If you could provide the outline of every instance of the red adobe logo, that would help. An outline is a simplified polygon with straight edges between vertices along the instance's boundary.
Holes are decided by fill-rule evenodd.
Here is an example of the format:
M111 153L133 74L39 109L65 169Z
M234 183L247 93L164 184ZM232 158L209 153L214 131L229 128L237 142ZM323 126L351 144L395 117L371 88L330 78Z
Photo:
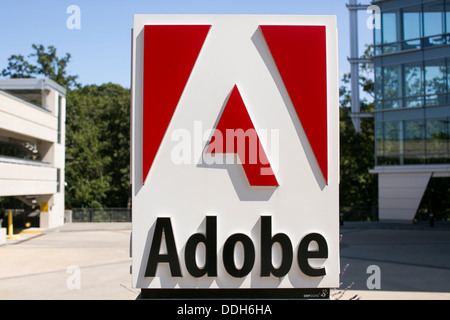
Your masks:
M143 119L143 181L145 182L162 141L211 27L210 25L146 25L144 33ZM328 183L327 93L326 40L326 26L292 26L262 25L259 26L308 140L326 183ZM241 161L248 180L251 186L278 186L279 184L260 141L248 111L237 86L234 86L218 122L212 139L207 146L206 153L236 153ZM245 148L238 148L224 133L228 130L236 130L251 131L255 133L255 150L251 150L251 144L245 144ZM219 141L219 132L223 133Z

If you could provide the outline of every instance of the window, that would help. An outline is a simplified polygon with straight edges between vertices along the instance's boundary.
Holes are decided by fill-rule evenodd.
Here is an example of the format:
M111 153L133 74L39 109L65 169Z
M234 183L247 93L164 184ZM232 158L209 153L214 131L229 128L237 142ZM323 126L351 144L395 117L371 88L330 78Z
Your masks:
M384 12L386 13L382 13L382 27L383 43L391 43L396 42L398 41L397 32L397 13L395 12Z
M376 151L376 155L381 155L381 157L384 153L384 126L383 122L376 122L375 127L375 133Z
M443 1L435 2L424 4L423 8L424 14L423 12L424 18L423 17L424 25L424 36L429 37L424 44L424 46L433 45L443 44L445 39L441 36L444 32L443 24L444 20L443 11L444 13Z
M450 58L444 59L428 60L400 65L383 67L379 66L375 66L375 79L374 83L375 99L375 110L387 109L408 108L414 108L426 106L441 106L446 104L450 104Z
M374 85L375 95L375 99L378 100L383 99L382 74L382 70L384 70L380 67L375 67L375 80Z
M398 155L403 153L401 142L402 138L402 123L399 121L395 121L393 122L385 122L385 126L384 130L385 136L385 146L384 151L386 156L393 155Z
M450 163L450 118L447 116L425 119L420 119L393 121L381 121L381 117L375 124L375 150L377 165L397 165L420 164L428 163L432 164L439 163Z
M56 191L57 193L61 192L61 169L59 168L57 168L57 178Z
M426 147L427 157L434 162L437 160L442 161L443 154L447 153L448 151L449 134L448 129L448 118L443 118L439 119L427 119L426 140Z
M420 49L421 44L418 38L422 38L422 19L421 6L414 6L403 9L402 14L403 20L403 40L409 40L403 43L403 49ZM412 39L417 39L415 40L410 40Z
M397 20L397 12L386 12L382 14L382 35L383 41L381 41L385 44L383 47L383 53L390 53L398 51L398 43L397 43L399 39L398 35Z
M450 58L447 58L447 90L450 94ZM450 98L447 103L449 103L450 105Z
M432 46L439 45L450 44L450 0L438 0L434 1L427 1L422 5L405 6L401 10L382 12L381 17L382 26L380 30L374 30L375 55L394 53L400 50L420 49Z
M446 95L444 94L447 90L446 86L447 79L446 64L444 59L437 60L433 60L425 61L425 85L426 101L426 105L436 105L445 104L446 100Z
M374 30L374 44L376 45L378 45L382 44L382 35L381 28L376 28L376 27L372 30ZM377 19L377 21L373 21L381 25L381 19L380 15L376 15L375 14L374 19ZM379 18L380 21L378 21Z
M423 120L414 120L412 121L404 121L404 126L405 130L404 137L404 158L405 164L423 163L424 161L425 150L424 131L425 126Z
M398 99L392 99L400 97L400 92L399 88L400 84L400 66L388 66L383 69L383 93L384 93L383 97L385 100L384 104L384 108L390 109L391 108L396 108L400 107Z
M445 11L446 19L446 33L450 33L450 0L447 0L446 3L446 13ZM450 40L450 37L447 38ZM447 43L449 43L448 41Z
M62 107L62 98L60 95L58 98L58 106L57 110L58 114L58 118L57 135L57 141L60 145L61 141L61 129L62 123L61 125Z
M418 107L423 105L423 96L424 92L423 81L423 67L422 63L414 63L410 64L404 64L404 77L403 81L404 85L404 96L406 97L404 100L404 107Z

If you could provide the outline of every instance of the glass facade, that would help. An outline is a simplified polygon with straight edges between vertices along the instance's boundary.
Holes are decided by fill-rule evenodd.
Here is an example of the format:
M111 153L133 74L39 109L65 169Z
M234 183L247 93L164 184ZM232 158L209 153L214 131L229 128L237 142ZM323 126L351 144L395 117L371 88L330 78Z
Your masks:
M405 7L405 1L395 9L395 1L386 2L390 8L384 9L381 1L381 30L374 30L375 54L374 60L375 70L375 149L377 165L442 164L450 163L450 11L450 0L430 1L414 0Z
M394 10L381 11L381 30L375 32L375 54L387 54L403 50L424 48L439 45L450 44L450 0L442 0L438 1L424 1L424 3L414 4Z
M375 75L375 79L376 110L405 108L427 106L445 105L450 103L450 58L440 58L396 65L382 66L376 66Z
M443 117L433 118L407 120L381 121L376 123L376 143L377 165L396 165L419 164L445 164L450 163L449 153L450 141L449 129L450 117L444 115Z

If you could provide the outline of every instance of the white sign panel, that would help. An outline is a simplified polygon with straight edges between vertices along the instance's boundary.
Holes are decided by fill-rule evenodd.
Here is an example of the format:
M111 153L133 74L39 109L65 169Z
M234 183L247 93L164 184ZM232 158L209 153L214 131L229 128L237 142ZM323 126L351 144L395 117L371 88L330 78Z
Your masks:
M330 288L339 286L339 151L337 33L335 16L212 15L135 15L133 34L132 119L132 271L134 288Z

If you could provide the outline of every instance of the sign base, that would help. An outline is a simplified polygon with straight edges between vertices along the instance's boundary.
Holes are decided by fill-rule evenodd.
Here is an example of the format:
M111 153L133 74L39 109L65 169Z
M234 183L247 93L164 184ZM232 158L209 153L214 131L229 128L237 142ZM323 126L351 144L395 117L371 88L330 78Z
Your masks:
M255 299L278 300L282 299L295 300L302 300L313 299L328 300L330 297L330 289L326 288L296 288L292 289L141 289L141 293L138 298L143 300L172 299L204 300L205 299Z

